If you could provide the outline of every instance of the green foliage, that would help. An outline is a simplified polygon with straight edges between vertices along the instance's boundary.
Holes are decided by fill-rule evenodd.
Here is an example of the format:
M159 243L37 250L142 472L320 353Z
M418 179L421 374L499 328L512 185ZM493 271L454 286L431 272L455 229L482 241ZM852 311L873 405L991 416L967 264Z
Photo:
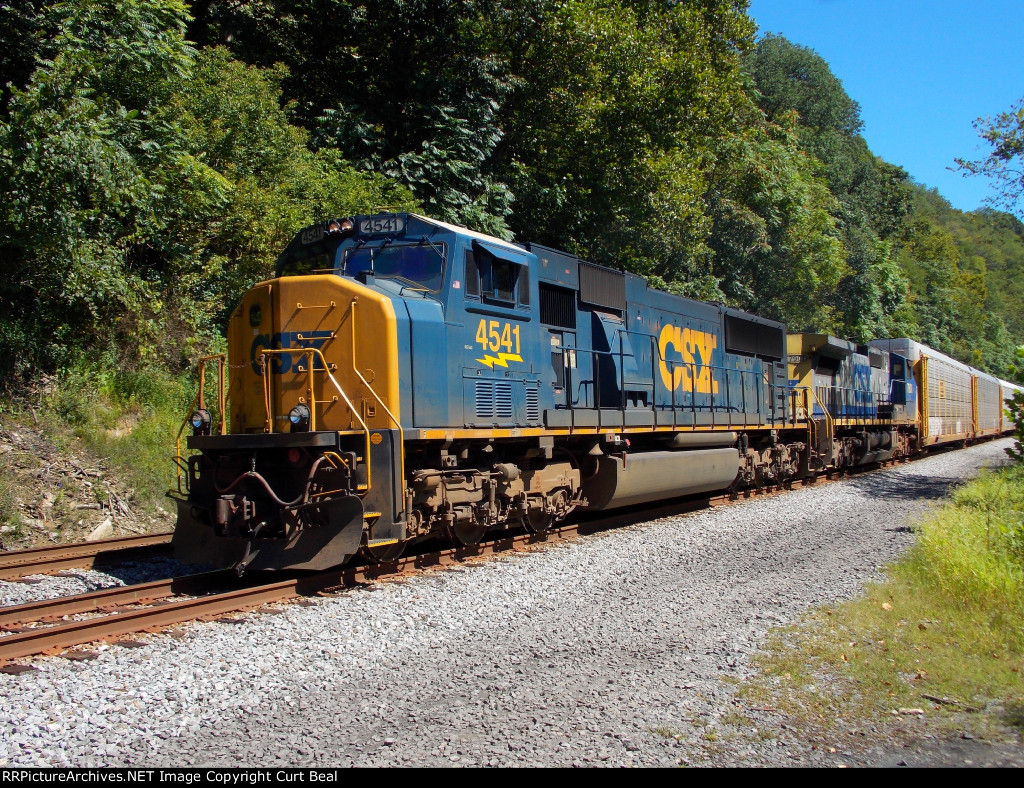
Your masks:
M58 362L68 350L113 338L124 315L134 313L152 294L152 281L144 261L130 260L128 250L161 230L161 184L151 176L152 168L171 167L176 154L164 126L154 122L154 115L170 92L169 82L181 78L193 53L184 40L185 4L150 0L127 3L97 2L58 4L47 9L57 26L56 56L40 65L24 90L14 89L6 122L0 122L0 180L5 198L0 215L0 244L8 264L0 276L0 298L7 324L0 339L20 339L25 333L38 332L39 341L5 349L5 357L23 364Z
M178 220L158 251L169 260L164 296L168 302L187 306L176 326L165 319L162 334L180 335L190 356L198 355L186 340L197 335L212 342L241 292L257 281L270 277L276 256L298 228L326 216L374 210L383 205L405 208L417 207L409 192L384 176L358 173L335 151L312 152L307 132L292 124L281 94L281 83L287 73L281 66L265 70L234 60L226 49L216 47L203 50L195 59L191 76L168 101L163 112L177 123L185 151L181 180L170 193L179 201L174 207Z
M1015 444L1013 448L1007 449L1008 454L1019 462L1024 464L1024 393L1015 390L1006 410L1015 424ZM1020 385L1024 385L1024 346L1016 348L1016 354L1017 363L1009 365L1009 371L1013 380Z
M1024 321L1016 305L1024 295L1024 226L1011 215L988 210L966 213L954 209L935 192L915 185L912 194L912 213L899 256L900 263L910 283L914 337L929 345L998 376L1004 376L1013 358L1012 349L1024 336Z
M851 724L900 728L906 725L883 710L921 706L922 695L956 700L953 704L929 707L928 714L940 723L945 717L963 731L963 705L1008 710L1024 701L1020 676L1024 660L1024 465L985 474L954 492L949 502L929 514L919 525L919 537L906 556L888 570L886 581L869 586L864 596L816 613L772 636L765 651L754 659L759 673L740 691L750 699L783 711L809 732L831 737L837 725L845 733ZM989 715L970 714L970 729L980 738L988 724L999 725L998 711Z
M714 223L709 243L715 254L715 270L726 300L764 316L786 321L794 329L841 331L835 312L828 304L840 280L848 273L845 250L834 217L839 205L815 170L816 162L799 148L790 115L783 117L791 125L781 128L762 119L761 124L732 134L725 140L709 195L709 211Z
M965 174L986 176L992 180L998 195L989 201L995 206L1000 206L1016 212L1018 216L1024 218L1024 138L1024 99L1021 99L1008 111L991 118L979 118L974 125L981 137L993 147L987 158L977 161L955 160Z
M37 0L8 0L0 5L0 101L0 105L5 109L11 97L10 84L17 88L23 88L35 67L36 58L41 55L43 34L41 29L43 21L40 9L43 4Z
M1007 622L1018 631L1019 647L1024 647L1024 628L1021 624L1024 605L1024 467L1018 465L1001 473L987 473L952 494L953 505L923 522L919 539L907 565L907 571L922 574L927 572L950 600L964 607L990 609L994 615L1007 616Z
M203 8L192 29L201 44L231 40L232 51L247 62L268 67L280 61L291 73L283 82L287 97L294 100L299 122L316 133L317 147L338 149L359 168L386 175L407 187L430 215L508 237L505 221L511 207L511 195L506 185L487 174L486 163L503 136L494 114L509 88L502 58L487 49L488 18L500 3L484 0L383 0L371 6L348 2L272 0L258 3L211 4Z
M103 358L89 363L81 362L72 367L63 369L55 379L55 385L45 396L38 409L42 426L49 434L73 437L92 453L104 458L113 472L135 491L135 498L147 508L159 506L167 490L172 486L174 467L171 461L176 438L195 392L195 382L187 376L172 375L160 367L144 367L132 371L118 370L114 359Z
M769 117L777 118L792 110L796 112L803 127L819 136L826 134L837 134L835 141L854 138L862 128L859 104L848 96L841 82L831 71L827 63L811 49L793 44L780 35L767 34L759 40L756 50L748 60L749 69L760 96L760 105Z
M205 349L219 346L222 321L239 293L269 272L277 253L296 228L328 214L367 210L386 204L406 209L417 206L409 193L384 176L358 173L334 152L314 153L309 146L308 133L290 122L289 108L280 101L284 68L260 69L234 61L225 49L195 50L185 41L186 6L177 0L138 0L121 4L102 0L78 0L44 7L45 28L55 30L44 46L56 54L38 65L24 89L14 88L0 127L0 181L5 199L0 209L0 247L7 263L0 275L0 344L6 372L16 375L32 367L51 369L73 363L79 353L121 349L123 366L162 360L180 368Z
M604 264L640 273L674 292L739 306L807 328L860 338L909 334L992 371L1001 371L1010 347L1024 336L1021 224L994 212L967 221L929 203L907 185L905 172L874 157L860 135L859 107L816 53L771 35L756 43L744 1L656 2L632 0L383 0L372 7L349 0L255 0L187 5L183 0L20 0L0 7L0 77L10 81L0 112L0 251L0 350L6 375L74 367L79 356L108 354L122 370L164 364L179 370L204 351L223 348L223 324L240 292L270 274L275 257L297 228L326 216L393 208L416 210L486 232L549 244Z
M9 471L9 457L0 457L0 523L11 529L2 541L8 543L18 540L22 535L22 523L17 505L16 490L10 479L11 475Z
M518 235L572 250L599 263L659 276L684 288L713 277L708 237L711 226L704 204L720 139L726 136L734 121L733 105L743 100L738 53L752 44L752 23L735 3L655 4L590 0L563 4L533 4L532 14L510 14L502 20L501 39L510 43L510 60L517 72L517 88L502 114L508 133L495 168L511 183L516 200L512 226Z
M770 120L782 124L787 113L796 112L799 144L816 162L818 170L838 204L832 208L846 255L846 272L828 303L835 314L838 332L860 341L909 333L906 307L907 285L896 259L896 245L909 205L905 171L874 158L860 134L859 105L849 97L824 60L812 50L793 44L779 36L764 36L745 61L760 106Z

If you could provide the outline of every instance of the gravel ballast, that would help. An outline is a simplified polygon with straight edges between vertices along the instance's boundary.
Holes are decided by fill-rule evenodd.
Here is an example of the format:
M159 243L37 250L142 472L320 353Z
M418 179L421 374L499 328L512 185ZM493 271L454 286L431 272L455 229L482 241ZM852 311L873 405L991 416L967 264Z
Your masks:
M769 628L790 621L810 606L850 598L914 540L908 520L983 467L1004 464L1007 439L830 484L634 526L556 547L351 591L304 606L239 616L237 623L191 624L172 636L146 636L145 648L101 647L94 661L39 658L34 672L1 676L0 765L110 766L657 765L699 762L701 732L728 713L736 679L746 675L749 655L760 647ZM776 750L735 752L735 762L800 764L801 754Z

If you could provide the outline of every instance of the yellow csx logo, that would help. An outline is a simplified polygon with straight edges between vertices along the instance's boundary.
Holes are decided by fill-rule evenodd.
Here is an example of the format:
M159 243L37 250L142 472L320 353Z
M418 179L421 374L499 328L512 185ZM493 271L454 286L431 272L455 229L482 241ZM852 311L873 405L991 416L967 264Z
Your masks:
M717 336L713 334L669 324L663 327L659 336L659 363L661 377L666 389L709 394L718 393L718 381L713 379L711 366L712 352L717 346Z

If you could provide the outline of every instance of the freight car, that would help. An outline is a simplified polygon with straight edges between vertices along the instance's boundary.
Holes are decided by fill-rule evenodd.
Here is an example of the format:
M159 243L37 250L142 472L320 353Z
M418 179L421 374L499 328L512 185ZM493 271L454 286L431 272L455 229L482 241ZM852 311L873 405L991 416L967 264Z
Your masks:
M932 353L914 355L909 345L861 346L821 335L790 335L782 324L718 304L702 303L649 288L644 279L535 244L515 244L414 214L390 213L330 220L301 230L277 260L276 277L247 291L229 319L227 355L203 360L187 460L179 454L178 520L173 543L182 560L247 569L321 569L343 563L358 553L374 561L393 560L413 541L438 536L459 545L475 545L491 530L518 526L541 533L577 508L608 509L712 490L780 483L824 470L909 455L947 434L947 422L921 426L920 406L949 397L961 408L970 396L991 394L991 381L925 397L939 366ZM960 418L956 440L983 434L978 422ZM207 363L217 364L217 381L208 403L205 373ZM989 431L993 420L986 405L982 422Z
M871 347L902 354L907 360L909 367L921 393L919 424L919 447L968 441L973 439L1001 434L1012 429L1005 412L1005 401L1011 397L1016 385L995 378L914 341L903 339L874 340L869 343Z

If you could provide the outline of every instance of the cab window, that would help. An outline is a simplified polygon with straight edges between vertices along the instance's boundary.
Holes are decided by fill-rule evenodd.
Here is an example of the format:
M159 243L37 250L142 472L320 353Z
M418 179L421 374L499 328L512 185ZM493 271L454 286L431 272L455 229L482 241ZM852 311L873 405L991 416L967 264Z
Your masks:
M467 296L482 297L486 301L509 305L529 306L530 302L529 293L529 270L527 266L499 258L484 251L466 249L466 263L465 278Z
M278 267L277 276L296 276L322 272L332 268L332 259L328 252L312 252L308 250L301 250L288 258Z
M433 292L439 291L442 285L444 270L444 261L436 246L428 245L390 245L383 248L367 247L347 251L345 270L347 275L354 276L363 271L373 271L376 278L390 278L407 282L418 288Z

